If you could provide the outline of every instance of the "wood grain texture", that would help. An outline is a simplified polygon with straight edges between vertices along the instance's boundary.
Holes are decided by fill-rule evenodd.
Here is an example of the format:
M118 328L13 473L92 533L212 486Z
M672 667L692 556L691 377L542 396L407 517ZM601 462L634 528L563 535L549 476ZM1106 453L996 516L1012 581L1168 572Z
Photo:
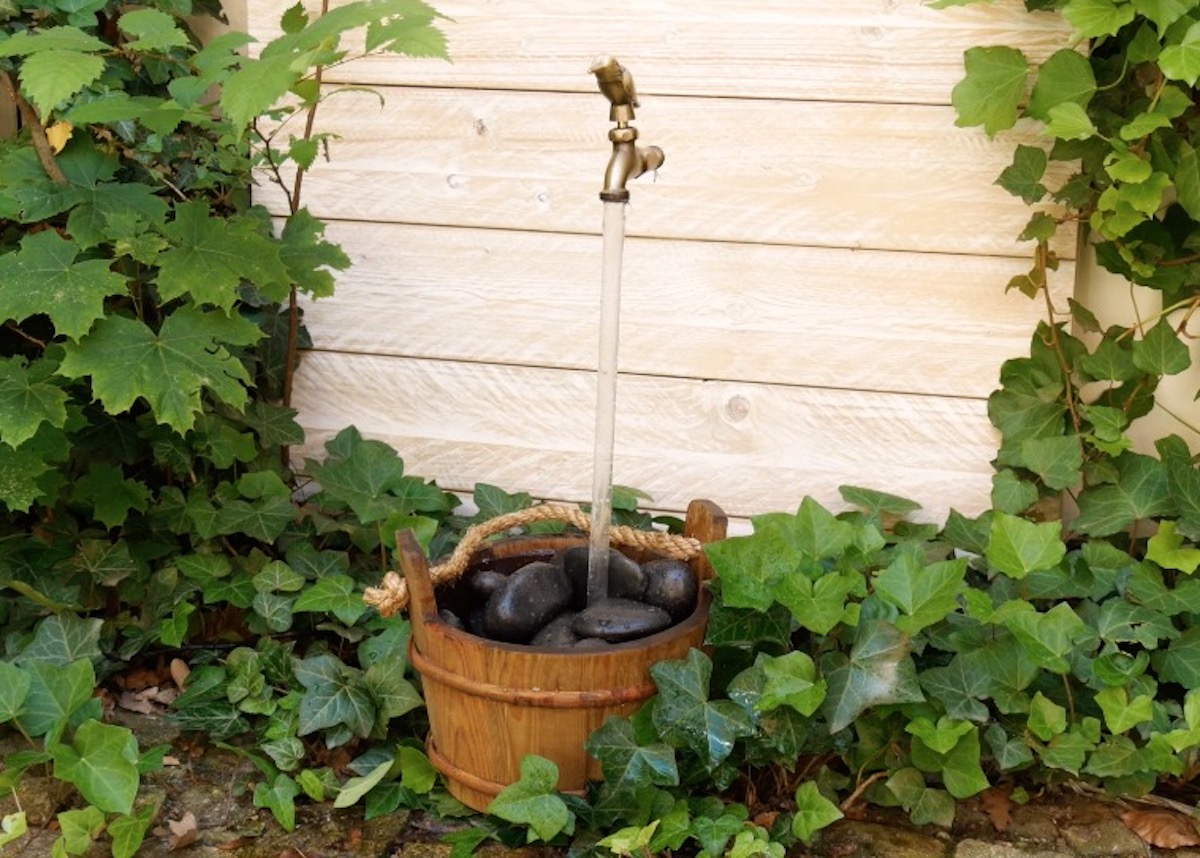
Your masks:
M634 74L640 93L861 102L948 104L952 87L962 77L962 51L973 45L1020 44L1032 60L1039 60L1067 44L1070 33L1054 15L1026 13L1020 0L937 11L920 0L718 0L709 3L663 0L635 5L621 0L599 0L566 8L552 0L524 0L501 5L493 0L436 0L436 8L454 20L441 22L454 62L381 56L332 71L332 79L424 86L543 91L595 92L595 82L586 69L597 54L615 54ZM251 26L264 39L277 34L279 17L293 0L256 0L251 5ZM305 6L316 12L319 0L306 0Z
M626 375L619 381L614 481L650 492L657 508L680 511L695 497L709 497L734 517L795 507L805 494L840 508L838 485L857 484L894 492L921 502L929 520L941 520L952 505L969 514L987 508L996 439L980 400ZM312 352L302 362L295 402L309 436L299 454L318 455L322 443L349 423L399 449L410 473L436 479L445 489L470 491L479 480L547 499L579 501L590 497L591 451L595 394L591 372Z
M1001 362L1025 349L1042 305L1003 288L1010 278L1029 267L1024 259L633 239L627 242L623 267L620 371L630 373L985 398L995 387ZM306 321L318 347L322 350L592 370L597 364L601 238L528 232L333 222L326 234L341 244L355 264L338 278L337 295L306 306ZM1055 278L1057 301L1065 306L1074 266L1066 262Z
M953 110L943 107L835 104L733 99L659 98L644 104L641 141L663 147L667 159L655 182L646 177L631 183L632 201L627 220L628 234L649 237L930 252L1011 255L1023 253L1015 239L1030 218L1029 207L993 183L1011 161L1015 135L989 140L982 133L955 128ZM331 161L316 164L305 182L305 202L319 218L378 221L592 234L598 230L597 200L609 154L607 111L601 96L460 90L388 88L383 108L373 95L355 92L330 100L320 111L318 125L343 135L331 148ZM277 213L286 210L278 189L267 183L258 197ZM1067 258L1073 255L1073 239L1065 234L1056 249Z

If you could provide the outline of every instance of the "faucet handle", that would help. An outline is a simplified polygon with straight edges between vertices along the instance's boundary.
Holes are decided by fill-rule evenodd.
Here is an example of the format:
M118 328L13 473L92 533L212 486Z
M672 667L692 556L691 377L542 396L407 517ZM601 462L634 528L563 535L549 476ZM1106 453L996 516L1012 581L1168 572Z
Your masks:
M638 106L636 91L631 73L620 64L613 56L601 55L594 60L588 72L595 74L601 92L608 98L611 104L610 113L610 120L624 124L634 118L633 108Z

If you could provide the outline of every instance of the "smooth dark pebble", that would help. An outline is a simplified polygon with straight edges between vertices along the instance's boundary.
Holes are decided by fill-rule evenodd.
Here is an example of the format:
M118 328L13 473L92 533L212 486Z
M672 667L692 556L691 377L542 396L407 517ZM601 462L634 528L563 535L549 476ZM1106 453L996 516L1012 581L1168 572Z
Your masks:
M482 637L487 637L485 615L485 611L483 607L479 607L469 613L466 619L466 630L472 634Z
M576 613L568 611L557 616L539 630L530 641L530 646L557 647L570 647L576 644L579 639L572 628Z
M607 648L612 645L607 641L601 638L593 637L580 639L573 647L573 649L580 650L598 650Z
M641 599L646 585L646 578L640 565L617 550L609 548L608 582L608 596L612 598ZM572 606L580 610L587 605L587 583L589 546L576 546L566 550L562 557L563 568L571 585L573 595Z
M562 569L548 562L537 561L522 567L510 575L504 585L492 593L485 607L485 625L487 637L496 640L518 643L526 642L544 625L567 607L571 598L571 588Z
M507 576L494 570L481 570L473 575L470 580L470 587L473 594L477 596L481 602L488 598L507 581Z
M667 611L673 620L678 622L690 615L696 607L699 586L695 574L687 564L678 560L665 559L650 561L641 566L647 580L646 588L642 598L645 603L657 606Z
M585 608L575 619L573 626L575 633L582 638L597 637L613 643L631 640L651 635L671 625L671 616L661 608L626 599L606 599Z
M464 624L457 614L450 610L444 608L439 611L439 617L443 623L456 629L465 630Z

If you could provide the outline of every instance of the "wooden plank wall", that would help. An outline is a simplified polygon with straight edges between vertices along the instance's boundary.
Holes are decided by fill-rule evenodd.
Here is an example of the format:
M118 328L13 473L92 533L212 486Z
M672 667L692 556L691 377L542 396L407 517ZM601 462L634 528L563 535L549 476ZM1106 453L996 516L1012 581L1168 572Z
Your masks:
M341 135L305 182L305 202L355 260L334 298L307 308L316 348L304 361L296 396L312 452L347 423L396 446L413 472L468 493L478 480L552 499L589 498L600 273L600 190L610 150L608 106L587 70L595 55L613 54L633 73L641 100L635 123L643 142L666 150L659 174L632 182L623 281L615 481L650 492L657 508L680 511L691 497L711 497L737 516L794 508L805 494L839 508L838 484L866 485L912 497L937 521L952 507L971 513L987 507L996 439L984 411L1000 362L1025 350L1038 308L1003 285L1028 266L1015 237L1029 216L1025 207L992 183L1009 159L1014 136L995 141L955 126L949 98L968 45L1012 42L1039 59L1067 43L1069 34L1046 16L1028 16L1018 0L938 12L915 0L659 0L654 3L440 0L453 62L377 57L337 69L330 85L370 83L383 97L348 91L322 106L318 125ZM250 31L269 38L289 0L256 0L248 6ZM1074 274L1068 262L1054 287L1065 300ZM265 185L259 198L281 213L282 197Z

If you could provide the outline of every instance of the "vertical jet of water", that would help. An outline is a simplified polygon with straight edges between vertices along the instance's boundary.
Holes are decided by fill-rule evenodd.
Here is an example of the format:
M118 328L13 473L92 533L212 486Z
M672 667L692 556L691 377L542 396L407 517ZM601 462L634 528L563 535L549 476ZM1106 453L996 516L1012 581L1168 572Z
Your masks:
M607 201L603 203L603 237L602 280L600 302L600 326L593 462L591 523L588 559L587 592L588 605L608 596L608 559L612 504L612 466L615 436L615 414L620 306L620 287L624 238L625 202Z

